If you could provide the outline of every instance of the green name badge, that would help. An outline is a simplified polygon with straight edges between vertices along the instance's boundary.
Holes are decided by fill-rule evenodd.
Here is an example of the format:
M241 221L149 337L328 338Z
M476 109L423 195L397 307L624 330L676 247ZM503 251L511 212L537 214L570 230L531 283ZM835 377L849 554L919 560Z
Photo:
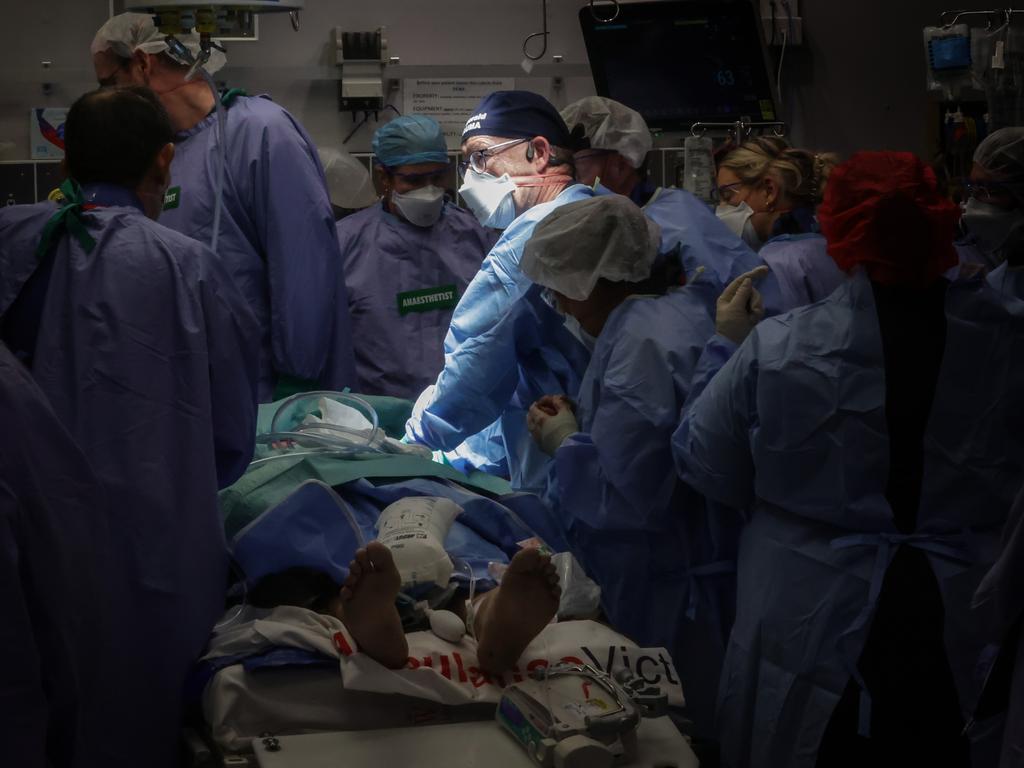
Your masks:
M457 289L455 285L449 285L406 292L397 295L398 308L400 315L404 316L414 312L427 312L441 310L454 309L458 302Z
M164 199L163 210L177 209L180 203L181 189L180 187L172 187L167 190Z

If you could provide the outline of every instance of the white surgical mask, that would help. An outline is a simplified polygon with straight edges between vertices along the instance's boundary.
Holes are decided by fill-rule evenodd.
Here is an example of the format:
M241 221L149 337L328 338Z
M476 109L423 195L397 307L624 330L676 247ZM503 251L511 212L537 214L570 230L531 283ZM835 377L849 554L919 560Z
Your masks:
M1024 247L1024 213L1019 209L1004 209L994 205L971 198L965 206L963 220L967 228L974 236L990 268L994 268L1000 265L1012 251Z
M508 174L498 178L489 173L480 173L471 167L467 171L459 193L482 226L497 229L506 229L516 217L513 194L517 187Z
M596 344L596 338L585 331L577 319L571 314L565 313L564 318L564 327L579 341L592 353Z
M430 185L402 194L392 191L391 200L398 212L408 221L417 226L426 228L432 226L439 220L444 204L444 191L440 188L433 185Z
M736 236L741 238L755 251L759 250L763 244L754 227L751 218L755 212L745 201L737 205L732 205L723 203L718 205L716 209L716 215Z

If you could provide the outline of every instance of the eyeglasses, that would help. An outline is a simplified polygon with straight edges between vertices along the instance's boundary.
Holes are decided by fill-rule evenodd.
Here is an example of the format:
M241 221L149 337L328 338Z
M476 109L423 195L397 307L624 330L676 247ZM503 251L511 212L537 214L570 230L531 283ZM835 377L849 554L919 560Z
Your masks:
M735 193L737 188L744 185L744 182L737 182L729 184L717 186L717 198L723 202L730 203Z
M528 138L520 138L511 140L478 150L470 153L468 161L459 161L458 166L460 175L464 176L469 168L471 168L478 173L485 173L486 169L487 159L504 151L520 144L530 141Z
M988 201L993 199L1000 200L1004 200L1008 198L1012 198L1012 193L1010 185L996 181L989 181L982 183L973 182L969 180L963 180L963 187L968 198L974 198L980 201Z

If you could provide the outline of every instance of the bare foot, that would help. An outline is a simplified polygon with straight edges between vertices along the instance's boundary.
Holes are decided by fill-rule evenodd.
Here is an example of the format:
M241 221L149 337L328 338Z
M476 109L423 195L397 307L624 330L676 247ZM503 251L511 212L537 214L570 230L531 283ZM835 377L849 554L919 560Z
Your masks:
M399 669L408 662L408 645L395 603L401 584L401 578L388 548L379 542L374 541L357 551L349 567L350 571L341 591L345 624L361 651L388 668Z
M478 657L481 668L490 674L500 674L512 668L530 643L556 614L561 592L555 567L548 556L535 549L525 549L516 553L504 574L500 586L483 596L476 605L474 625L478 642Z

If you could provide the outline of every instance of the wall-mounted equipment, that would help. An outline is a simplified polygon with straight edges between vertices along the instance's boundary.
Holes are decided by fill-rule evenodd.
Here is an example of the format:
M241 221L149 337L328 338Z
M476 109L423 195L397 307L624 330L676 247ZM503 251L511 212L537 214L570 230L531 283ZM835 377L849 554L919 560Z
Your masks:
M688 130L696 122L776 121L776 107L757 10L749 0L674 0L658 2L621 3L615 16L594 13L589 5L580 9L579 16L597 92L625 104L640 112L651 127L666 130Z
M388 62L386 41L383 27L371 32L349 32L337 27L334 33L335 38L336 64L341 67L341 79L339 83L339 110L346 111L379 112L385 104L384 67Z

